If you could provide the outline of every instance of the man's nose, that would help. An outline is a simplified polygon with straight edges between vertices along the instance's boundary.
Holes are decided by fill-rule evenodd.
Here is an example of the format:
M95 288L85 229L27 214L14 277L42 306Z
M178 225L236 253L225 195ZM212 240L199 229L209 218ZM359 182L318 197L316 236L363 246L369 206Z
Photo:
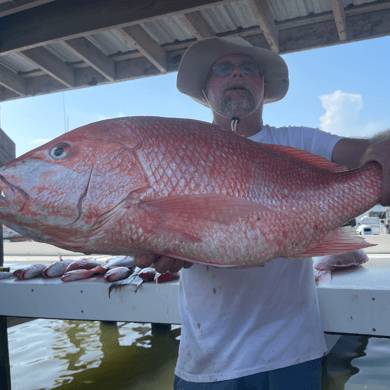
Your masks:
M242 78L243 77L243 73L244 73L239 64L235 64L234 67L232 74L233 78L240 77Z

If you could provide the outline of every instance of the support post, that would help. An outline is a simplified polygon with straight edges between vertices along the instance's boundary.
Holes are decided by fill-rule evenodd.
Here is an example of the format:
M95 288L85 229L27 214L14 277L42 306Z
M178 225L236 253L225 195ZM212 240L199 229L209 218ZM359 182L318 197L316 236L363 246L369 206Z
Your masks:
M8 346L7 323L7 316L0 316L0 388L4 390L11 390L11 377L10 373L9 352Z

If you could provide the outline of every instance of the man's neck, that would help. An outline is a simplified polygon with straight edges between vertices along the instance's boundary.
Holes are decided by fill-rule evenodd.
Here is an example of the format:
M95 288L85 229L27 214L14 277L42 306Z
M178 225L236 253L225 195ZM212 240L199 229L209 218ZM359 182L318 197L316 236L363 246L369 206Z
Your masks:
M236 133L245 137L249 137L254 135L258 133L262 130L263 125L261 115L256 112L245 118L240 119L236 127ZM223 117L214 112L213 113L213 123L226 130L231 130L232 120L228 118Z

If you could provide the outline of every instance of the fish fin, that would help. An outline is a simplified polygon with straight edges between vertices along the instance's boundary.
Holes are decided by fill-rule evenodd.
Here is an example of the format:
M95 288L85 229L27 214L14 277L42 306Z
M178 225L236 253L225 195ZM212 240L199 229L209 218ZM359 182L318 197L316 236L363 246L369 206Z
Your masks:
M323 157L313 154L303 150L288 146L277 145L267 144L266 146L281 152L289 155L295 159L306 163L318 168L326 170L332 172L341 172L346 171L349 169L343 165L336 164L328 160Z
M155 226L151 228L152 231L185 242L200 242L201 240L197 237L203 229L199 228L199 223L204 223L208 222L217 223L228 225L239 218L255 212L274 212L270 209L260 204L250 201L232 196L216 195L184 195L161 198L151 201L147 201L140 204L141 208L149 212L154 212L159 216L160 222Z
M357 235L355 229L347 227L342 227L330 232L324 238L317 242L315 246L303 252L295 257L300 257L323 256L333 254L338 254L352 251L368 247L378 245L376 244L371 244L364 240L361 236Z

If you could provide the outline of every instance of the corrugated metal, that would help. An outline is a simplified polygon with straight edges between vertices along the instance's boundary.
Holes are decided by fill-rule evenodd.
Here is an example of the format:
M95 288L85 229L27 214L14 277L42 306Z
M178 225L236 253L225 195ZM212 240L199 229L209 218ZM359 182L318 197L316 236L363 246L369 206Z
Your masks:
M92 34L85 37L105 54L110 55L115 54L119 52L124 52L133 51L137 49L123 37L124 36L117 30L110 30L112 31L101 32L103 33Z
M195 37L191 34L178 17L175 16L149 22L142 24L142 26L145 30L158 44L162 45L167 43L171 43L175 41L182 41L194 38Z
M36 69L37 67L35 64L16 53L12 53L4 56L0 56L0 64L1 64L7 67L15 72L28 72Z
M61 43L53 43L51 44L45 45L45 49L46 49L53 54L63 61L68 63L80 61L80 57L79 57L72 51L63 44Z

